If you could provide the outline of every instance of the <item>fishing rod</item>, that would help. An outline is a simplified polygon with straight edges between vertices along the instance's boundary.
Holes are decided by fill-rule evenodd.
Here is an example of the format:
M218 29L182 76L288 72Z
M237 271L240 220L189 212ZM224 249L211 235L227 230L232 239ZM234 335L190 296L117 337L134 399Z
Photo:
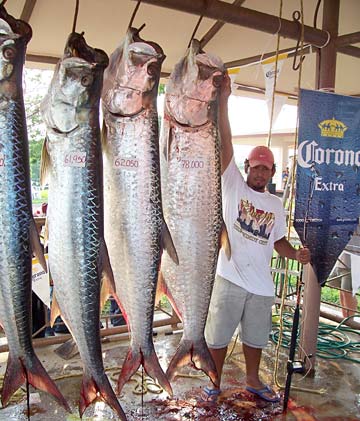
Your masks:
M295 309L294 313L290 344L289 347L289 355L287 363L287 374L284 393L283 412L287 410L289 395L291 387L292 377L293 373L303 374L305 371L305 362L306 356L303 361L295 360L295 354L297 341L300 313L301 287L303 283L303 268L301 268L300 279L297 286L297 296ZM307 204L307 207L304 218L303 235L303 240L304 246L306 245L307 229L309 214L315 188L315 180L319 173L315 166L315 162L312 162L310 169L311 171L311 175L309 185L309 192ZM310 354L307 358L311 358Z

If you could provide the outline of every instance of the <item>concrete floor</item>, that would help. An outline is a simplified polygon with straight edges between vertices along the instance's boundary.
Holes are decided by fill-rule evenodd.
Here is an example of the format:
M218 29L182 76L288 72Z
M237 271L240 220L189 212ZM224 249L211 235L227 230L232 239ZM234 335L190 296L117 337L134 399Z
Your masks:
M343 420L360 420L360 365L343 360L331 361L317 358L316 371L314 378L303 378L297 374L293 375L292 385L317 391L322 390L322 394L291 390L288 413L282 414L282 402L275 404L267 403L252 396L244 390L244 359L240 344L236 343L232 355L225 365L223 378L222 391L217 405L200 402L200 394L203 387L207 385L207 377L191 369L186 371L186 375L172 382L174 397L170 398L155 385L151 381L147 382L147 392L141 395L136 388L141 382L141 374L125 386L119 400L127 416L129 421L141 420L152 421L158 420L175 421L183 420L206 421L259 420ZM63 420L70 421L79 420L77 406L82 370L81 362L77 356L65 362L52 351L59 345L54 345L44 348L39 348L35 351L69 403L73 414L68 414L47 394L31 389L30 419L34 421ZM103 346L104 363L109 376L114 386L127 348L127 341L111 337L110 341L104 341ZM170 327L160 328L154 342L161 365L165 368L174 352L181 336L180 332L169 335L165 334ZM8 407L0 409L0 420L27 421L26 393L21 390ZM100 421L115 420L116 416L107 405L99 402L87 409L83 419ZM262 379L275 388L273 377L275 346L270 344L264 353L261 369ZM287 351L281 351L279 377L280 383L284 383L284 366L287 359ZM3 352L0 356L0 376L5 371L7 355Z

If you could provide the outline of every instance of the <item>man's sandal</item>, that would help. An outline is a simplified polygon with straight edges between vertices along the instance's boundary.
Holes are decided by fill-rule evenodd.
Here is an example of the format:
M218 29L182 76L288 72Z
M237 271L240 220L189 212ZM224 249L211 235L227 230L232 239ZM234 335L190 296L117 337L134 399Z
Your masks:
M206 387L203 388L201 395L201 400L204 402L210 402L214 403L217 401L218 397L221 392L221 390L219 389L210 388L206 386Z
M246 387L246 391L247 391L251 393L268 402L270 402L275 403L280 401L280 396L275 393L267 384L266 386L261 389L256 389L249 386ZM275 397L271 397L267 396L272 394Z

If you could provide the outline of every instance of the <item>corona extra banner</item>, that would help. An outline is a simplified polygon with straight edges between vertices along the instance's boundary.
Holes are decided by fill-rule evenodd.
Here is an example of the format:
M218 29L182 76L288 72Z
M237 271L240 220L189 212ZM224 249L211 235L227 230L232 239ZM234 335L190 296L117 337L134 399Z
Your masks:
M337 259L349 241L357 226L360 214L360 98L344 96L316 91L301 90L299 105L299 119L295 213L294 226L302 242L310 248L312 256L312 263L319 283L325 283Z

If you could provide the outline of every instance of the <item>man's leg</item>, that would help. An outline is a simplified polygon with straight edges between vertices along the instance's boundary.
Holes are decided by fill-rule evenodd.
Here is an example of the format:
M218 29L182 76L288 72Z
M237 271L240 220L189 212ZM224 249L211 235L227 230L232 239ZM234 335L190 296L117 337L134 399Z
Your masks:
M215 364L217 370L219 383L218 386L219 390L220 388L222 372L222 371L225 359L227 352L227 347L218 349L213 348L209 348L209 350Z
M243 343L243 350L245 358L246 370L246 385L251 388L256 390L260 390L264 389L265 385L261 381L259 377L259 370L261 358L262 350L261 348L254 348L247 345ZM262 392L262 395L267 397L269 399L274 399L278 396L275 392L270 389L268 391Z

